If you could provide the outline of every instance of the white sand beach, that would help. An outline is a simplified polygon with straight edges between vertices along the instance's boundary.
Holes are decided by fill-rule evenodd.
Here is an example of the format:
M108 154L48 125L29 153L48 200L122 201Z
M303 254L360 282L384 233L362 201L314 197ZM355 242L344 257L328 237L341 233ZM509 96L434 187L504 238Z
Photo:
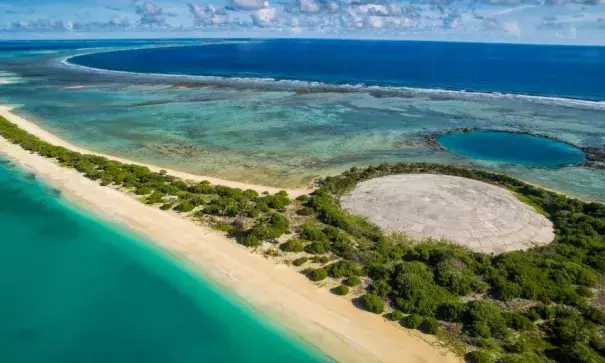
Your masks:
M31 153L0 138L0 152L40 177L52 186L60 190L65 198L94 212L100 217L125 226L155 242L162 249L240 297L252 306L266 314L340 362L429 363L461 362L459 358L441 348L437 348L435 339L417 332L403 329L379 316L358 309L347 299L334 295L327 290L316 286L294 270L252 253L224 236L180 217L143 204L126 194L111 188L101 186L70 169L62 168L53 161ZM22 118L11 113L9 107L0 107L0 115L22 128L48 142L85 153L92 153L69 144ZM243 188L274 192L276 188L268 188L169 171L169 173L182 178L196 180L206 179L214 183ZM305 192L289 190L291 196ZM123 162L130 161L103 155L109 158ZM150 165L151 170L160 170Z

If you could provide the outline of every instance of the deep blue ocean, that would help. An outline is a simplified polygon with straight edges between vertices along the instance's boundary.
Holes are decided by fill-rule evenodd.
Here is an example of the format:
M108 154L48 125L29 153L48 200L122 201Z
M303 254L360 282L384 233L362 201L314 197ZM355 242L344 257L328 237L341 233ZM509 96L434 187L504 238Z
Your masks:
M182 47L163 47L82 55L69 61L74 64L95 68L142 73L206 76L268 78L283 80L317 81L333 84L357 84L482 92L494 92L605 101L605 66L605 47L436 42L279 39L273 40L231 42Z

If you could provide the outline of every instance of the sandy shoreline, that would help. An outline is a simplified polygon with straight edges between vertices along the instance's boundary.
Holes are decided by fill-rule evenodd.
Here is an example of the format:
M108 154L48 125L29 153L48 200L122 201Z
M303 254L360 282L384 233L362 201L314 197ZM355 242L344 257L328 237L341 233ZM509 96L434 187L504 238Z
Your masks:
M347 299L334 295L327 290L316 286L294 270L252 253L218 233L177 216L143 204L123 193L111 188L103 187L72 170L60 167L53 161L28 152L0 138L0 151L23 167L41 177L50 185L60 190L67 199L85 207L104 219L123 225L155 242L161 248L220 285L228 289L330 356L342 362L426 363L459 362L458 358L432 346L426 340L435 342L432 337L422 336L418 332L401 329L393 323L386 323L382 317L359 310ZM0 114L24 129L49 142L83 152L87 151L67 144L29 122L10 113L10 108L1 107ZM222 184L234 186L243 183L218 182Z
M5 105L0 105L0 115L29 133L34 135L45 141L57 146L61 146L77 152L101 156L105 157L108 159L117 161L128 164L135 164L148 167L152 171L158 172L165 169L169 174L182 179L187 180L199 181L206 180L214 184L244 189L251 189L260 193L267 191L271 193L275 193L283 189L287 191L289 195L295 197L303 194L307 194L312 190L308 189L292 189L272 187L246 183L188 173L155 166L101 153L94 152L74 145L62 139L43 129L34 123L13 113L13 108Z

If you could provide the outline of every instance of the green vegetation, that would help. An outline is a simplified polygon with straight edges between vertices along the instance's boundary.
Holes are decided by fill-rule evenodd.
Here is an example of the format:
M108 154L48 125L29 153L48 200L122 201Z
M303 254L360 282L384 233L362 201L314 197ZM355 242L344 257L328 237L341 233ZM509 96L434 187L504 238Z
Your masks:
M326 178L321 188L292 202L285 192L260 195L253 191L212 185L208 182L188 183L162 172L156 173L143 166L125 164L94 155L86 155L46 143L0 117L0 135L25 149L56 161L62 166L74 169L102 185L113 185L138 196L142 202L196 217L213 225L232 226L223 229L245 246L256 247L266 242L277 243L277 239L287 234L290 239L279 247L284 251L301 253L314 254L313 262L329 265L303 272L314 282L329 278L342 279L345 286L358 286L361 276L369 282L369 293L360 298L360 306L379 315L385 311L385 304L408 315L404 320L406 326L432 333L443 324L454 327L461 341L480 348L468 354L468 360L474 362L604 362L605 355L605 313L602 309L602 289L605 271L605 205L585 202L536 187L506 176L475 170L423 163L370 166L366 168L354 168L338 176ZM406 173L431 173L466 177L506 188L549 218L555 227L555 240L551 245L493 256L475 252L451 244L421 241L386 235L365 219L350 215L339 206L339 197L361 181L388 175ZM309 261L307 256L292 261L297 267Z
M302 257L295 259L292 263L293 265L299 267L297 266L302 266L304 264L309 260L308 257Z
M320 268L309 271L307 274L308 278L312 281L317 282L325 279L329 276L325 269L321 268Z
M354 287L360 285L361 283L361 279L357 276L352 276L348 278L342 282L346 285L350 287Z
M404 316L402 312L398 310L395 310L388 314L388 319L392 321L398 321L402 320Z
M434 318L425 318L419 326L419 329L426 334L429 334L434 335L438 333L439 329L439 325L438 321Z
M379 297L373 294L366 294L361 297L361 303L364 309L370 312L377 314L382 314L385 308L383 300Z
M302 252L304 249L304 245L303 243L300 239L296 238L292 238L280 246L280 249L285 252Z
M333 289L334 293L341 296L347 295L349 292L349 287L345 285L339 285L339 286Z
M412 314L405 317L404 321L404 325L407 327L411 329L415 329L419 327L425 319L421 316L416 314Z

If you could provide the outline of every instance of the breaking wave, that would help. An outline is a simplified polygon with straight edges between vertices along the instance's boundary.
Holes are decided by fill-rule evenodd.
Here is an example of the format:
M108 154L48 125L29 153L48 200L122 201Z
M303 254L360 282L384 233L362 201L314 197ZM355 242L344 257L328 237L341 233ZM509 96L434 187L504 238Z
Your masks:
M209 85L281 91L288 91L310 93L369 93L374 96L383 98L394 97L412 98L417 97L427 97L439 100L455 99L464 100L491 99L501 99L557 106L588 109L605 110L605 101L597 101L558 97L496 92L487 92L463 90L454 90L434 88L422 88L398 86L392 86L370 85L361 83L357 84L339 84L316 81L297 80L257 77L185 75L181 74L141 73L136 72L112 70L85 66L73 63L72 59L85 55L112 52L117 50L107 50L82 53L63 58L59 61L63 66L73 69L101 74L126 76L154 80L170 80L176 82L189 82L196 83L202 86Z

